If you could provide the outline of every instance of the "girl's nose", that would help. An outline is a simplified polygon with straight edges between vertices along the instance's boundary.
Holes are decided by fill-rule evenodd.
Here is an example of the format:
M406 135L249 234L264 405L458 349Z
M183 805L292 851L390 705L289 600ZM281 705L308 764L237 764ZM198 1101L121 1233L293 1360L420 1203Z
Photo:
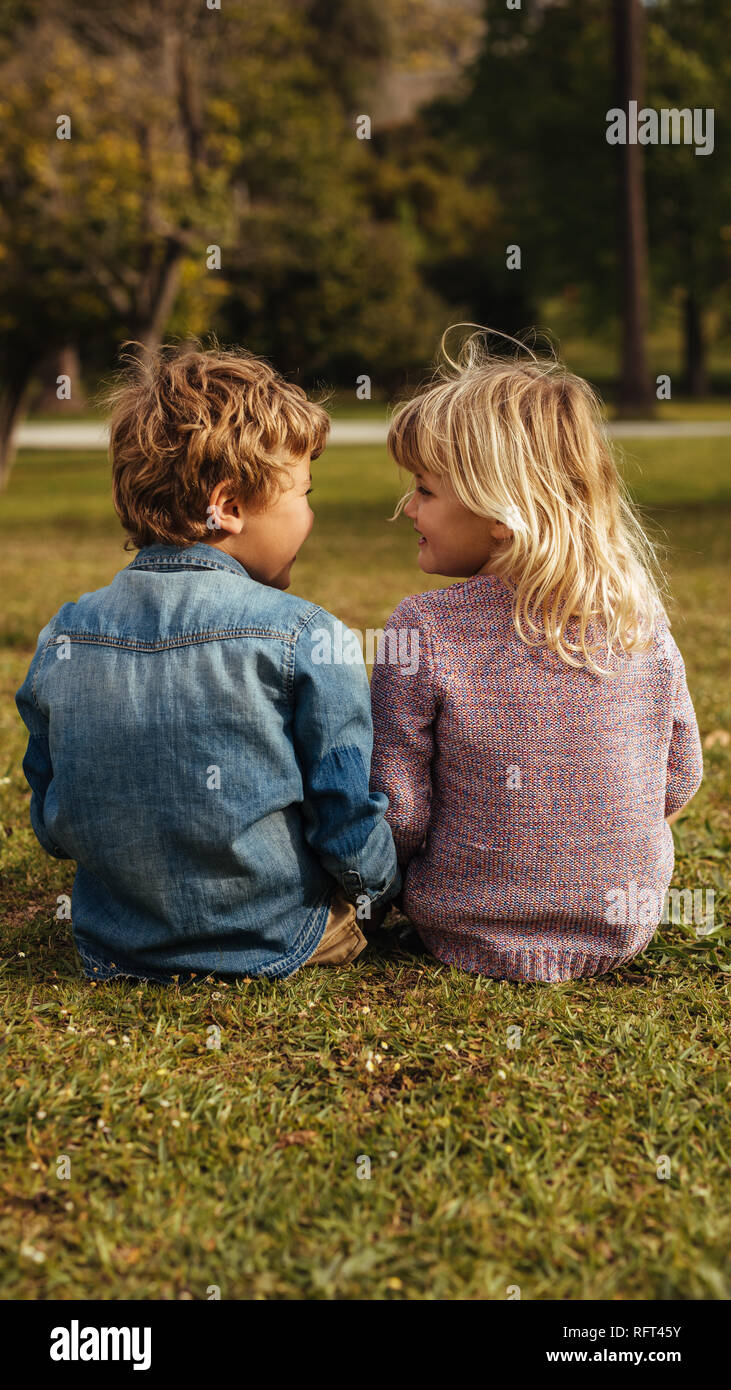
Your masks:
M411 497L404 507L404 514L411 519L415 514L416 501L415 494Z

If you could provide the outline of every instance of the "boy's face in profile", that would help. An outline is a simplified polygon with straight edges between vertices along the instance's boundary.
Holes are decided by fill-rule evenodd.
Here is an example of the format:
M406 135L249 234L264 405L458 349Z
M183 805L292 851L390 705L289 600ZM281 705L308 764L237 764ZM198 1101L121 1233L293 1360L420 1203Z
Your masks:
M212 530L210 543L232 555L256 581L283 590L289 588L291 568L298 551L310 533L314 522L314 515L309 505L308 494L311 489L310 456L306 455L289 463L291 486L280 494L275 503L264 511L254 512L247 509L226 483L219 483L211 494L210 503L216 509L220 528Z

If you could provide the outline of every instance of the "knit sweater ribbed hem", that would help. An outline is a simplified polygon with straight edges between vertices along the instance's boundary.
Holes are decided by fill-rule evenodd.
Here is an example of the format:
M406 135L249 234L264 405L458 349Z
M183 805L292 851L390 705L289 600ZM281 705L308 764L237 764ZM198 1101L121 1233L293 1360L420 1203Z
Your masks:
M464 932L433 932L414 925L423 943L434 956L445 964L452 965L469 972L494 978L530 983L555 983L607 973L632 959L648 945L656 928L651 928L643 941L628 953L606 953L541 946L511 950L493 946L484 937Z

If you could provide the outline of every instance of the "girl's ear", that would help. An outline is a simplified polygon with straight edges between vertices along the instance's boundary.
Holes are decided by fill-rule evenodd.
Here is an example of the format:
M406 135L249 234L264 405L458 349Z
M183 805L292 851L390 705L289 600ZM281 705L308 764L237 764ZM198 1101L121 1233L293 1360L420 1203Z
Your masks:
M505 541L513 538L513 531L506 525L497 521L492 521L490 524L492 538L496 540Z
M244 525L243 510L234 484L229 481L222 481L215 485L210 495L206 523L212 533L223 533L238 535L243 531Z

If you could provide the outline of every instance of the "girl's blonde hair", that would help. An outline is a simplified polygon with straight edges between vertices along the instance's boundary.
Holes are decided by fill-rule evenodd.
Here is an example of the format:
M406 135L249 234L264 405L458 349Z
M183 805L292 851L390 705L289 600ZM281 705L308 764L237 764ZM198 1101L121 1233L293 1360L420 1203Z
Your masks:
M617 470L605 431L599 400L587 382L567 370L554 356L540 357L513 338L523 357L493 356L486 348L485 328L467 338L455 362L447 355L444 334L441 347L445 360L434 383L394 413L387 443L397 465L445 478L459 501L474 514L503 522L513 534L491 559L490 569L513 590L513 620L518 635L527 645L550 648L567 664L609 674L596 655L635 654L649 649L659 616L665 616L654 550L635 514ZM393 521L414 492L413 488L399 500Z

